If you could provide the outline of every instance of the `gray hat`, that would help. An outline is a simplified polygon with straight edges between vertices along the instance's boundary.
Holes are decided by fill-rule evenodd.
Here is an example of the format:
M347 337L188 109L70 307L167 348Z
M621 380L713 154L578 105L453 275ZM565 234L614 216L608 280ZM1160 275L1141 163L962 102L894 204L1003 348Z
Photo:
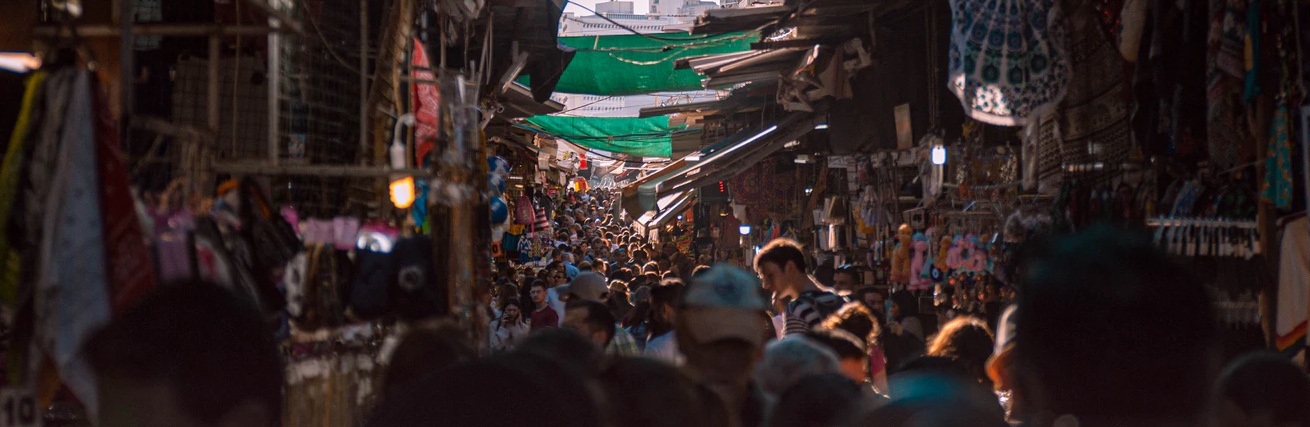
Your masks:
M692 278L683 299L683 306L690 307L723 308L754 310L767 310L768 304L759 294L758 289L760 285L758 279L753 275L739 268L724 264L720 264L711 268L700 276Z
M572 294L581 299L590 301L601 302L608 296L609 291L605 277L597 273L588 271L577 275L569 284L559 287L557 292L562 295Z

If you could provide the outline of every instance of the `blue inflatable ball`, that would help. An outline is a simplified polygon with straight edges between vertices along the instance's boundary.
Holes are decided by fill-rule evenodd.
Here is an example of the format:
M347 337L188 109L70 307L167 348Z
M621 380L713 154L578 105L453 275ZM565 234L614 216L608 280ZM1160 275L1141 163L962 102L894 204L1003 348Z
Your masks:
M499 224L503 223L508 219L509 213L509 208L506 202L500 197L492 197L490 200L490 206L491 224Z
M511 168L509 162L503 158L498 156L493 156L488 158L489 173L504 178L508 176L511 172Z
M494 195L499 195L504 194L506 190L506 186L504 178L500 176L493 174L489 174L488 183L488 190Z

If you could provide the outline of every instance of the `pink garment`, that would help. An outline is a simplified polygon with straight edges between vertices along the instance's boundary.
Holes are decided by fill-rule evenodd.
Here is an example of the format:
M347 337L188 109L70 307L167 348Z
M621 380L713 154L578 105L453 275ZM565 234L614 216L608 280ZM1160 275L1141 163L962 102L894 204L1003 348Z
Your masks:
M285 220L289 223L294 230L299 230L299 219L298 212L295 207L290 205L286 205L281 208L280 213Z
M334 247L339 250L348 250L355 247L360 229L360 222L357 218L343 217L338 217L333 219L333 237Z
M306 245L313 244L320 244L333 242L333 225L332 221L315 219L309 219L302 222L302 239Z
M870 345L868 349L869 355L869 374L871 377L884 372L887 364L885 355L882 349L876 345Z

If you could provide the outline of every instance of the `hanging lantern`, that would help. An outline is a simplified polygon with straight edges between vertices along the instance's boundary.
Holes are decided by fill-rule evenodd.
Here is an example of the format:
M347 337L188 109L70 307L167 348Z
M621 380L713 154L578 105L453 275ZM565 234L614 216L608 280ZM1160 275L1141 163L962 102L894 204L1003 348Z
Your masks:
M931 158L932 164L939 166L944 165L947 160L947 151L945 147L941 145L934 145L931 150Z
M415 199L415 187L413 177L407 177L390 182L390 190L391 200L397 209L407 209L412 205Z

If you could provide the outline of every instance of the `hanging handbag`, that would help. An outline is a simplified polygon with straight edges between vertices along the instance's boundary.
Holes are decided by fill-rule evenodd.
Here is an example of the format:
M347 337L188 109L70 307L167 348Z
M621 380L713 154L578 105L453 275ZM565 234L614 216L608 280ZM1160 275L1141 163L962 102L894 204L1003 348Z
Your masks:
M269 270L282 267L305 247L288 222L274 211L257 183L248 177L240 185L241 205L243 228L248 234L253 251L258 263Z

